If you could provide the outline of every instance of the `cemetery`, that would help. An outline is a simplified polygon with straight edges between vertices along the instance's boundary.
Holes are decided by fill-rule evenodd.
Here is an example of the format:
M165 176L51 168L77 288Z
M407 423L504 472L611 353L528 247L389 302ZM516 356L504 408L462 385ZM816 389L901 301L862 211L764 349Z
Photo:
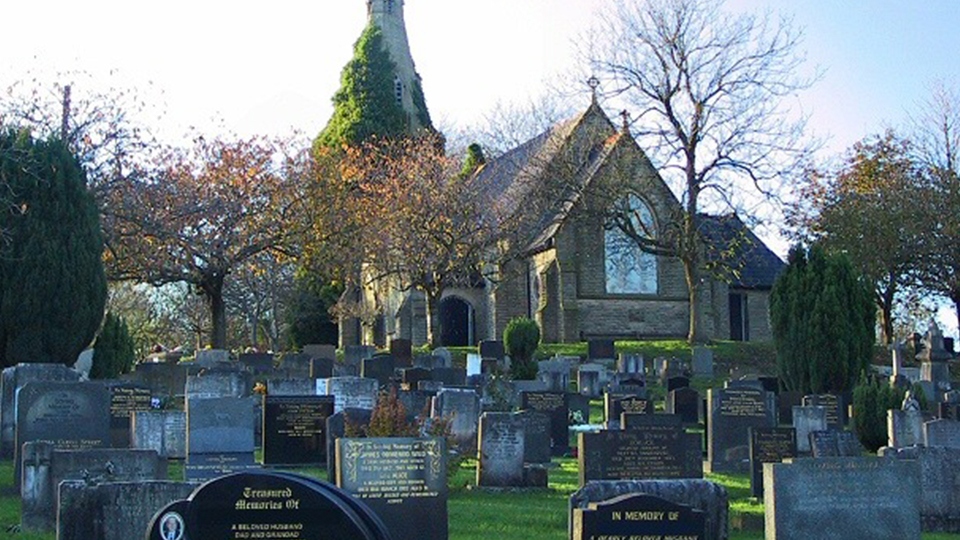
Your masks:
M68 130L87 109L72 106L70 85L63 87L60 137L34 138L30 127L3 123L32 114L10 114L0 102L0 376L0 539L27 540L842 540L960 540L960 355L936 322L912 294L957 302L958 285L939 274L957 274L954 215L957 172L900 155L912 146L893 137L859 143L845 168L804 179L807 200L786 209L797 243L785 261L751 229L758 217L736 213L741 177L757 184L792 167L778 161L807 154L803 123L788 123L774 102L812 84L786 77L799 66L790 32L766 34L750 16L723 25L707 0L641 2L647 18L617 10L607 21L613 49L591 59L575 114L487 150L477 142L455 150L432 123L407 37L403 0L366 0L367 23L343 72L329 123L303 149L291 140L212 141L197 135L194 150L158 152L157 163L129 155L145 147L137 129L97 137ZM836 216L868 216L878 209L844 206L868 188L917 196L880 205L884 216L905 205L916 212L869 229L924 229L896 249ZM657 53L636 66L614 67L622 41L637 38ZM611 117L606 109L635 83L648 103ZM880 178L890 170L911 178L937 179L936 189ZM701 206L700 193L714 189L718 207ZM916 268L918 258L954 268ZM645 28L676 19L679 29ZM906 251L905 261L872 260ZM640 125L660 113L660 127ZM697 155L701 142L718 156Z
M692 353L679 342L608 342L618 357L612 361L589 358L591 343L540 346L541 367L554 378L559 356L568 364L563 391L513 380L515 396L497 400L487 389L508 372L509 354L487 367L467 361L479 348L452 348L448 367L422 368L416 390L404 383L409 368L397 368L384 380L337 374L348 365L344 353L333 351L331 377L289 376L278 355L253 367L226 351L214 366L197 369L195 358L179 358L165 381L157 380L155 367L135 370L115 380L87 380L80 372L72 381L58 365L23 365L4 369L0 393L14 397L13 454L0 463L0 526L15 539L40 540L83 538L174 538L177 530L194 538L283 538L470 539L495 533L503 538L584 539L608 537L728 539L823 538L960 538L960 422L937 415L940 408L908 396L884 415L886 438L878 452L868 451L857 432L855 398L831 395L783 396L759 375L734 376L742 354L755 355L753 369L773 367L763 347L726 343L709 348L712 377L692 374ZM672 394L690 392L698 410L689 417L668 410ZM661 372L673 365L689 379L682 388L671 389ZM579 365L589 365L601 383L576 384ZM463 370L455 386L434 380L434 368L443 379L449 370ZM790 419L779 416L781 396L795 404ZM888 380L889 364L871 366L876 380ZM587 408L575 411L583 390L593 394L599 385L600 395L586 400ZM155 396L173 397L160 406Z

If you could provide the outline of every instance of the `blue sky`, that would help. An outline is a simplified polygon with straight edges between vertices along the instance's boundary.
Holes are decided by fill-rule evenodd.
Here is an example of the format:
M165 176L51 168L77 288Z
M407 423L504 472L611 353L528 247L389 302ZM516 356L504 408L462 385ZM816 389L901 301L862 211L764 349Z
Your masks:
M179 137L192 125L203 131L225 128L243 134L281 134L295 129L311 136L321 130L331 112L330 99L339 84L339 75L366 20L365 0L277 0L257 3L220 0L170 0L156 4L125 0L34 0L6 5L4 30L0 35L0 88L34 75L48 81L56 71L81 70L94 75L93 84L133 88L165 113L158 126L167 139ZM840 152L859 139L890 126L901 126L935 79L960 86L960 0L893 1L889 0L728 0L730 10L769 11L790 16L804 31L808 70L823 69L822 79L792 103L810 114L812 131L829 139L823 156ZM549 83L562 87L582 87L582 81L557 78L573 67L573 42L589 28L597 11L612 0L405 0L406 18L411 47L433 119L441 128L474 126L498 103L519 104L543 93Z

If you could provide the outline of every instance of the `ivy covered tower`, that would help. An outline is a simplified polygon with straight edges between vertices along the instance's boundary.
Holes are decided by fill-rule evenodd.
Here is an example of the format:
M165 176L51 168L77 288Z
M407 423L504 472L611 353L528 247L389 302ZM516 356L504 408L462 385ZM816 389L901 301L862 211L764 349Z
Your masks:
M416 71L410 50L404 21L402 0L367 0L368 24L354 46L354 56L343 69L341 76L341 87L333 97L334 112L326 127L317 137L316 144L324 146L354 145L372 136L394 136L434 129L425 103L420 77Z

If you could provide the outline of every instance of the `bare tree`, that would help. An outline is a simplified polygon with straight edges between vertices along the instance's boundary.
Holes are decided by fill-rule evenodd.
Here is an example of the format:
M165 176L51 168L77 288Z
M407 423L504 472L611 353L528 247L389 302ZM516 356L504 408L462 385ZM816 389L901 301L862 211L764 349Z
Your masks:
M921 103L912 119L912 136L916 144L919 158L930 171L933 184L933 206L925 211L932 212L935 225L930 228L926 244L916 248L923 254L924 263L921 267L923 285L929 290L950 299L953 303L957 317L960 322L960 212L960 108L960 90L941 82L932 85L928 98Z
M634 228L640 249L654 253L668 253L682 260L689 294L690 314L688 340L695 343L703 340L698 311L704 266L702 207L708 206L746 213L746 207L763 198L775 196L784 176L795 172L814 146L803 138L805 120L784 107L784 100L813 83L796 75L804 58L798 52L801 37L788 20L724 12L721 0L652 0L616 2L602 17L579 54L602 84L604 98L614 99L635 113L629 120L632 132L680 199L682 209L668 227L678 234L657 238L647 237L641 228ZM617 225L639 222L624 213Z

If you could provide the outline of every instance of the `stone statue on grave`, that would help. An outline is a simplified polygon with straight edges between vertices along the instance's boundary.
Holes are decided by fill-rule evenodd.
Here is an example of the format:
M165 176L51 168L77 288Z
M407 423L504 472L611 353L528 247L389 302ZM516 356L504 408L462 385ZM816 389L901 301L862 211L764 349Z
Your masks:
M920 407L919 403L913 395L912 390L907 390L904 397L901 407L901 411L919 411Z

